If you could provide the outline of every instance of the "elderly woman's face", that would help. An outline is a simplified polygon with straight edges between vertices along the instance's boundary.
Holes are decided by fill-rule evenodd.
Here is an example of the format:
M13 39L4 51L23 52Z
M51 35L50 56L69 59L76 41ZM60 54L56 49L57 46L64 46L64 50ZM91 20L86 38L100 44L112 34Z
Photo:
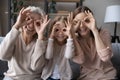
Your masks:
M27 15L26 20L27 23L26 26L23 27L23 31L29 35L34 35L36 32L35 28L34 23L36 20L41 20L41 16L39 14L35 13L29 13L31 14ZM40 23L39 24L40 26Z
M87 28L88 27L83 24L83 21L86 21L84 20L87 15L84 13L80 13L76 15L73 21L73 24L76 31L80 33L81 36L85 36L89 34L90 30ZM78 23L79 23L79 24L78 25Z
M59 21L54 24L55 30L55 34L54 34L56 39L57 39L58 42L62 42L65 41L66 37L67 39L67 35L64 33L66 32L65 25L63 22Z

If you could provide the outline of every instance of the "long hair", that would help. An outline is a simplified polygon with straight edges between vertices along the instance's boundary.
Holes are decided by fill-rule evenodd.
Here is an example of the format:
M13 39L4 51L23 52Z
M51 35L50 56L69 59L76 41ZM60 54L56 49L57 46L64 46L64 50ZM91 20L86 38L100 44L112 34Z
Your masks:
M88 6L80 6L74 10L73 12L73 16L74 18L77 14L87 11L89 11L93 14L92 10L87 7Z
M50 35L52 31L53 27L54 26L56 22L61 21L62 21L64 24L67 19L66 17L62 16L56 16L51 22L49 28L49 33L48 31L49 35Z
M73 18L75 18L75 16L80 13L85 13L85 11L88 11L91 12L93 16L93 13L92 10L87 7L87 6L80 6L73 11ZM92 31L90 31L90 33L92 35L92 37L94 37ZM99 30L98 27L97 28L99 32L101 30L101 28ZM97 26L97 25L96 26ZM79 35L80 35L80 34Z

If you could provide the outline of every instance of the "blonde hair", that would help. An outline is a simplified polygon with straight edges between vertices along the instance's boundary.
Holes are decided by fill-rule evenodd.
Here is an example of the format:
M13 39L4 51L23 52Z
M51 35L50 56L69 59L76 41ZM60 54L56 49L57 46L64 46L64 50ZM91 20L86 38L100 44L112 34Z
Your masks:
M48 38L49 36L50 35L54 25L55 25L56 22L60 21L64 23L66 23L64 22L68 19L64 16L56 16L51 22L49 26L51 26L49 28L48 35L49 33Z

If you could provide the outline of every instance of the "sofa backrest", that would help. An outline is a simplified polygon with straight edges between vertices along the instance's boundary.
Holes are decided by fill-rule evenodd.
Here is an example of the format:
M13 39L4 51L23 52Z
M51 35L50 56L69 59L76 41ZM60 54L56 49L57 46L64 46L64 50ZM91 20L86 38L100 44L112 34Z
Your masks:
M112 62L114 67L116 68L117 72L117 78L120 79L120 43L112 43L112 44L113 57L111 59Z
M112 62L115 64L120 67L120 43L112 43L112 49L113 53Z
M3 80L4 74L2 74L8 70L7 61L1 61L0 59L0 80ZM0 44L1 42L2 41L4 37L0 37Z
M114 66L117 70L117 74L119 78L120 72L120 43L112 43L112 46L113 56L111 60ZM5 61L1 61L0 59L0 66L3 66L1 67L0 68L0 76L2 72L6 71L7 67L7 62ZM79 67L79 65L78 64L74 64L71 60L70 63L72 65L71 68L75 71L72 73L78 73ZM2 41L4 37L0 37L0 44L1 42ZM3 69L4 68L6 69ZM76 68L77 68L77 69L76 70Z

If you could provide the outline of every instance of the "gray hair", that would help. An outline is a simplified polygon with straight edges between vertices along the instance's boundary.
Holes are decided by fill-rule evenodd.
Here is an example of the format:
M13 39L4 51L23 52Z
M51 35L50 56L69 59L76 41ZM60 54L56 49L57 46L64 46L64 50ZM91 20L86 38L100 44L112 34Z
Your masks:
M32 13L33 12L40 14L42 16L46 15L45 14L45 13L40 7L30 6L29 6L25 9L29 9Z

